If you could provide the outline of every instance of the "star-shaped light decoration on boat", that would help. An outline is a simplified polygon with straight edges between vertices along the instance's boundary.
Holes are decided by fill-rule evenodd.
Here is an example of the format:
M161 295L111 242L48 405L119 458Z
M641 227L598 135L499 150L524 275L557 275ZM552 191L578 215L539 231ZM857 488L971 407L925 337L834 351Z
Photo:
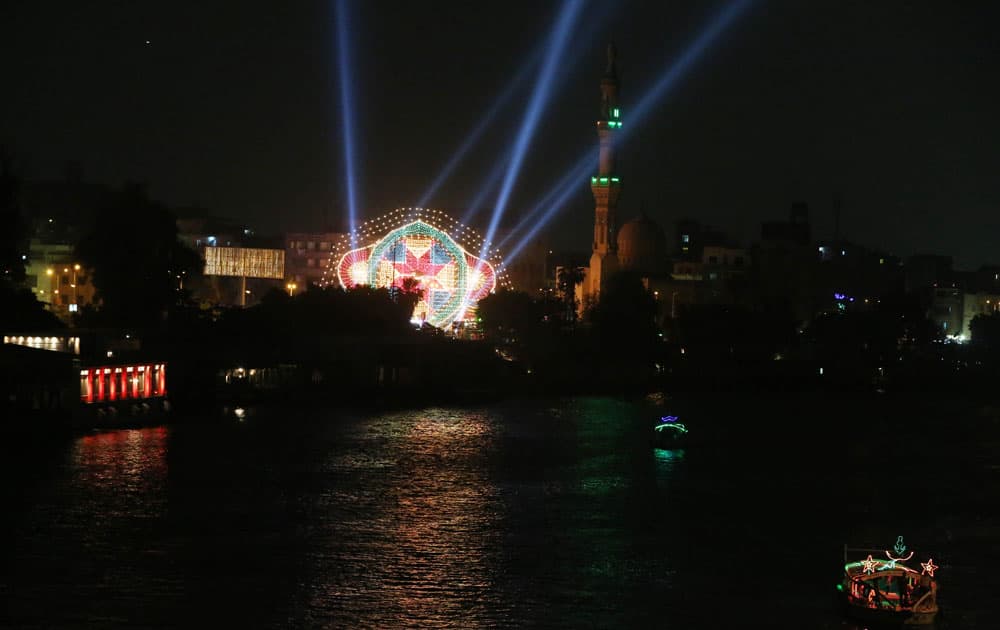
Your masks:
M871 554L869 554L866 560L862 560L861 563L864 567L864 573L874 573L876 569L876 565L882 561L877 561L873 559Z
M920 563L923 568L922 574L927 574L934 578L934 573L939 567L933 563L932 557L927 563Z

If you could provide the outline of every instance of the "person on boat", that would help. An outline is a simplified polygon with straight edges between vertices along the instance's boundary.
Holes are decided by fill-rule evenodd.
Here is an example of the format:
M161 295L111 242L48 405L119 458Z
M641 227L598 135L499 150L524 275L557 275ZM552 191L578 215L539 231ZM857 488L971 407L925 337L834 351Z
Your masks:
M869 586L869 590L867 598L868 602L868 606L871 608L878 608L877 589L875 586Z
M930 577L926 575L922 575L919 583L913 590L911 596L911 601L914 605L925 595L932 590L932 587Z

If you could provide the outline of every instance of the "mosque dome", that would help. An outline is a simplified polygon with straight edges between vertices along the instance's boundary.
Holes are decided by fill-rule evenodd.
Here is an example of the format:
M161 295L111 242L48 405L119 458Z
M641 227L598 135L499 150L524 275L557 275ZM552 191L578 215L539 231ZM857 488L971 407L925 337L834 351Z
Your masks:
M639 216L625 223L618 232L617 239L618 257L620 270L651 274L667 272L667 241L664 230L644 213Z

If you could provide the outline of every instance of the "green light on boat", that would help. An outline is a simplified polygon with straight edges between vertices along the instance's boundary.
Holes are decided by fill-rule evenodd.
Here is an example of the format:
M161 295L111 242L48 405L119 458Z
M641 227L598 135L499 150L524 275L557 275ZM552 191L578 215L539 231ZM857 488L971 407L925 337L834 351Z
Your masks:
M689 432L685 425L678 423L664 423L655 426L653 431L661 432L665 429L669 429L678 431L680 433L685 433Z

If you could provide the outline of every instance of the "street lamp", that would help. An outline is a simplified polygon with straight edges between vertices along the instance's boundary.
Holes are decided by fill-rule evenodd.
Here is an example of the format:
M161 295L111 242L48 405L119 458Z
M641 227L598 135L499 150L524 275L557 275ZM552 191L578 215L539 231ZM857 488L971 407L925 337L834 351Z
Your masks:
M50 295L53 294L53 286L55 269L51 268L46 268L46 274L49 279L49 289ZM53 298L49 297L49 304L52 305Z
M77 275L81 268L80 264L74 264L73 269L73 273L71 286L73 290L72 301L72 305L74 305L74 309L79 308L75 305L77 305Z
M297 284L293 282L290 282L286 284L286 289L288 290L289 296L293 296L295 291L297 288Z

